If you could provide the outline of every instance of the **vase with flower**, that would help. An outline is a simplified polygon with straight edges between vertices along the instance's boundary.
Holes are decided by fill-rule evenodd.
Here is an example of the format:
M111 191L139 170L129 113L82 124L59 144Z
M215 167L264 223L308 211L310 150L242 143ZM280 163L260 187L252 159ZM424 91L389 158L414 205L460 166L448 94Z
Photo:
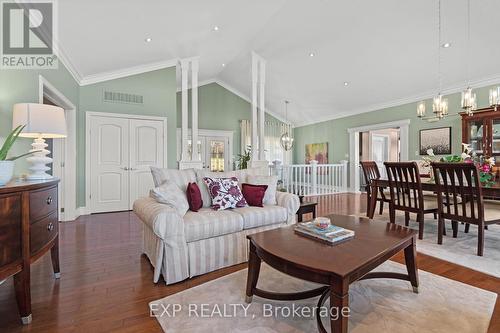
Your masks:
M493 167L495 166L495 161L494 157L484 156L478 156L475 151L473 151L470 144L462 143L463 151L460 156L456 155L448 156L442 158L441 161L451 163L470 163L474 164L477 168L479 173L479 179L482 185L486 187L490 187L495 184L495 175L493 171Z

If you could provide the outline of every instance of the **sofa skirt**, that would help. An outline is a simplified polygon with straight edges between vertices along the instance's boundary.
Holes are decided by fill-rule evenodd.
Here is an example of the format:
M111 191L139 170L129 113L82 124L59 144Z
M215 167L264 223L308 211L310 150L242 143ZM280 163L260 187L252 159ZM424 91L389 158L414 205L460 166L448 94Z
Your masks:
M142 251L148 258L154 268L154 273L153 282L158 283L161 274L168 285L179 282L189 278L248 261L249 244L246 238L247 235L286 226L286 222L282 223L244 230L234 233L187 243L187 263L181 259L176 262L168 262L166 253L170 250L165 242L161 239L147 226L143 223L143 234Z
M242 263L248 261L249 245L248 241L246 237L247 235L277 228L286 225L286 223L281 224L277 224L244 230L234 233L188 243L189 269L189 276L192 277L214 271L226 267Z

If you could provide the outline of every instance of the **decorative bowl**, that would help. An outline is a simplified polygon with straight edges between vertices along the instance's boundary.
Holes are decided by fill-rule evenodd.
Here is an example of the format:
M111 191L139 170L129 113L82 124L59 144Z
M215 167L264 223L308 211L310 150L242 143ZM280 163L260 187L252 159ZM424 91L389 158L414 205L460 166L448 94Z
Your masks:
M330 219L329 219L325 217L319 217L315 219L314 222L315 227L316 227L320 229L325 229L329 227L331 223Z

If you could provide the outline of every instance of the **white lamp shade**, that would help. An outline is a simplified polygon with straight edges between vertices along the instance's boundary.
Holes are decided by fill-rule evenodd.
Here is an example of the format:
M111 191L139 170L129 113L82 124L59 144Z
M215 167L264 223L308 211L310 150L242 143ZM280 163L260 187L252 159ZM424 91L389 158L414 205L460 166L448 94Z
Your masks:
M59 107L45 104L27 103L14 104L13 111L13 129L21 125L27 125L20 134L21 137L36 138L63 138L67 136L65 113L63 109Z

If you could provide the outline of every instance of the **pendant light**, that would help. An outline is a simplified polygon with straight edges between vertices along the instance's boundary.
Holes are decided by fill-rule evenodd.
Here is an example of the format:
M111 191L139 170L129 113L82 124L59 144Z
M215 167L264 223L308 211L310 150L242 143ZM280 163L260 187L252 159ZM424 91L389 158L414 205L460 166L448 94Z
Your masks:
M494 110L497 111L497 110L500 105L500 86L498 87L497 87L490 89L489 96L489 103L491 107L494 107Z
M294 142L294 138L290 137L288 129L291 127L288 123L287 115L287 111L289 102L288 100L285 100L285 125L287 129L281 136L280 139L280 143L282 147L285 151L288 151L292 149Z
M437 96L433 98L432 108L433 114L432 116L426 117L425 102L418 103L417 108L417 115L419 118L427 120L429 122L434 122L439 120L443 118L448 115L448 101L441 93L442 86L441 63L441 0L438 0L438 41L437 45L438 49L438 60L437 64L438 87L439 91Z
M467 0L467 24L466 47L466 55L467 53L466 60L467 58L466 64L467 88L462 92L461 101L461 107L465 110L468 115L472 115L477 108L476 98L476 94L472 90L470 86L470 69L469 63L470 59L469 55L470 51L469 52L470 46L470 0Z
M441 93L442 87L441 59L441 43L442 45L441 38L441 0L438 0L438 45L437 43L438 51L438 80L439 92L437 96L433 100L433 112L435 115L434 117L437 119L441 119L445 117L448 113L448 99L443 97Z

